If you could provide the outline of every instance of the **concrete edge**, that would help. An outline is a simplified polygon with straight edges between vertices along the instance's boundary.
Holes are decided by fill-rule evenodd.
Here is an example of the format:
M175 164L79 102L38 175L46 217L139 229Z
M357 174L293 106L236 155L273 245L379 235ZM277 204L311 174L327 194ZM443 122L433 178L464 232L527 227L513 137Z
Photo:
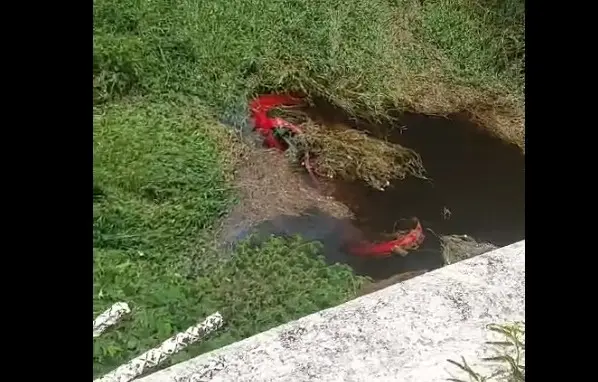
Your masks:
M487 353L482 346L487 337L486 324L525 319L525 240L470 259L438 269L420 276L288 323L149 375L139 380L143 382L174 381L341 381L445 381L449 376L447 358L459 359L461 355L471 360L477 359Z

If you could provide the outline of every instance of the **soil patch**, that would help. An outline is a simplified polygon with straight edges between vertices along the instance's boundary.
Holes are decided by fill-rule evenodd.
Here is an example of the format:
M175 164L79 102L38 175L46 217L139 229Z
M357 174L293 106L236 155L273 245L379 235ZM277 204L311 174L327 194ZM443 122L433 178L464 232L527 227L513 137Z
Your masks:
M280 216L300 216L306 211L315 209L332 218L342 219L354 217L351 210L344 204L323 193L313 185L312 180L301 168L291 165L284 155L276 151L250 147L246 147L235 177L240 197L239 202L222 223L220 230L222 240L230 245L250 232L252 227Z

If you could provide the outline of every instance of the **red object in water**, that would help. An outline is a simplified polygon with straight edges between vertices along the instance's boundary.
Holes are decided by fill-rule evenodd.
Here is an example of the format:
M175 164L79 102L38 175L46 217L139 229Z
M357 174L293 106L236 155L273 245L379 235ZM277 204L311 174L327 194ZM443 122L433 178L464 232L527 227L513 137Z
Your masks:
M268 94L259 96L250 102L250 107L251 117L253 121L255 130L259 132L264 138L264 143L270 148L276 148L284 152L285 148L282 142L275 137L274 132L276 128L285 128L294 134L301 134L301 129L295 125L281 118L276 117L272 118L268 116L268 112L273 108L281 106L299 105L302 101L300 98L282 94Z
M406 254L408 250L417 248L423 241L425 237L422 227L418 220L416 227L410 231L405 235L400 236L395 240L379 243L361 243L350 248L350 252L355 256L368 257L383 257L391 255L393 253L401 253Z
M302 132L299 127L281 118L276 117L272 118L268 116L268 112L273 108L281 106L285 106L298 105L302 103L302 99L291 95L279 94L268 94L262 95L251 101L249 106L252 120L254 125L254 129L263 136L265 145L269 148L275 148L281 151L287 150L286 144L275 136L274 132L276 128L285 128L292 134L301 134ZM318 183L309 162L309 154L305 153L303 164L317 187Z

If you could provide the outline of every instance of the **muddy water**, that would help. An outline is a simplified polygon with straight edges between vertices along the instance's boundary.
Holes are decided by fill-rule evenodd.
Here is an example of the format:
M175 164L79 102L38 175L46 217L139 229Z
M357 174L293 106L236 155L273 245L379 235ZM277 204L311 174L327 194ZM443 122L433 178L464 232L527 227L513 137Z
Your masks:
M393 183L384 191L378 191L358 182L335 182L324 187L325 192L351 209L355 219L340 219L315 208L304 211L300 216L283 214L247 229L243 233L258 232L263 234L290 235L299 234L309 240L316 240L324 243L324 253L329 263L347 263L359 274L369 276L376 280L384 280L401 273L435 269L444 265L440 243L437 235L466 234L478 240L501 246L523 239L525 235L524 194L524 158L517 147L508 145L488 135L472 124L461 118L450 119L418 115L405 115L397 126L370 125L339 118L327 119L330 115L315 117L321 121L331 123L343 123L355 128L369 131L374 135L413 149L421 155L429 180L410 178ZM379 259L363 259L349 255L346 250L347 242L363 239L374 241L388 239L386 235L404 228L411 228L410 217L417 217L426 230L426 238L421 248L404 257L396 256Z

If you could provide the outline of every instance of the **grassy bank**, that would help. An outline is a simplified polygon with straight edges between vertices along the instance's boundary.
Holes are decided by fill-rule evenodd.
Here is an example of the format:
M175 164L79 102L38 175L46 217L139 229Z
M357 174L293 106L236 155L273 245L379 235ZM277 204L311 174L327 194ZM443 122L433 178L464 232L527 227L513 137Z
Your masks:
M286 89L304 90L312 95L323 96L350 112L386 117L390 108L405 108L426 113L446 113L467 110L497 133L522 145L523 133L524 43L524 4L522 0L439 0L422 2L418 0L309 0L255 0L240 2L186 0L178 2L163 0L138 1L96 0L94 7L94 86L96 101L104 101L134 94L184 95L197 97L206 105L221 113L237 113L249 95L259 90Z
M347 1L255 0L239 2L185 0L176 2L164 0L94 0L94 315L118 300L132 304L133 314L120 330L113 330L94 341L94 373L102 373L129 359L218 309L230 325L211 340L174 359L178 360L235 341L265 329L354 296L361 282L342 267L325 267L316 248L299 241L274 240L260 249L241 248L231 262L224 262L211 235L214 225L229 209L237 197L231 188L236 142L216 120L241 123L247 98L258 91L292 89L327 98L348 112L384 117L394 108L440 113L467 110L504 138L522 144L523 86L523 3L511 0L407 1L395 0Z

